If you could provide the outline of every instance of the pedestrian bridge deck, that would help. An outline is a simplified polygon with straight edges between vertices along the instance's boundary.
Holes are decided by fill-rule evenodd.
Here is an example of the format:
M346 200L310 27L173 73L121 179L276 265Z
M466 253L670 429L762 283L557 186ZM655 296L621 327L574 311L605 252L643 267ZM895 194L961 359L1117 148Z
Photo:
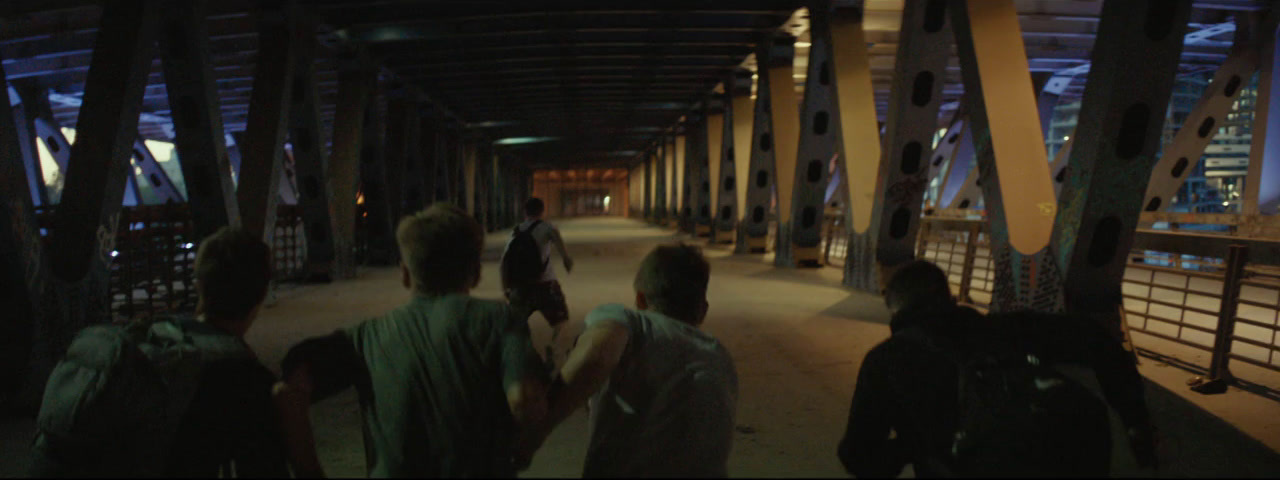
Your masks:
M840 269L776 270L761 256L733 256L728 248L707 248L713 268L709 296L711 307L705 328L724 342L734 357L741 380L736 432L730 475L760 477L846 477L835 455L860 362L867 350L888 336L888 315L879 298L840 287ZM1189 392L1184 382L1191 374L1144 358L1140 368L1149 381L1149 400L1163 437L1161 476L1274 476L1280 469L1280 402L1233 388L1224 395L1204 396ZM327 333L392 308L407 298L395 269L364 269L356 280L320 285L283 286L247 338L267 365L277 368L287 348L305 337ZM572 318L568 334L557 342L560 352L569 347L589 309L604 302L634 303L631 279L643 254L656 243L682 238L667 230L620 218L593 218L558 221L577 264L571 275L556 267L569 303ZM350 392L317 405L313 415L322 460L331 476L362 476L365 470L356 397ZM551 436L525 476L580 476L587 438L586 415L576 414ZM21 475L20 459L30 437L30 421L6 419L1 427L0 477ZM496 263L507 234L501 231L487 238L486 262L477 296L494 298L500 296ZM534 341L541 346L550 341L550 331L536 314L533 320Z

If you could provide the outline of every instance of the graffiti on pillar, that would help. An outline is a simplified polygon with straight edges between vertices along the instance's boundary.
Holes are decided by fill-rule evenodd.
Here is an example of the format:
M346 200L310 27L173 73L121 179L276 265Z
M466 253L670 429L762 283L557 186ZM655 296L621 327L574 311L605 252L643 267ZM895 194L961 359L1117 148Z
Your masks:
M110 265L113 257L112 254L115 248L116 236L119 227L120 211L108 217L106 224L99 226L97 230L97 239L99 247L98 255L103 265Z
M920 196L927 186L928 179L917 176L903 178L899 181L887 188L885 195L887 200L892 204L899 205L910 205L914 199L921 198Z

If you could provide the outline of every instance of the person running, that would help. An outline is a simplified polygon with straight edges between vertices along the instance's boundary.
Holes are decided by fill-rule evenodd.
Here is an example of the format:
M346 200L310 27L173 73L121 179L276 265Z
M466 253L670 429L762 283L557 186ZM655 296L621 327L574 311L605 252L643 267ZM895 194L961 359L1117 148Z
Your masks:
M521 427L540 421L546 409L546 371L530 340L528 322L505 302L473 298L469 293L480 281L484 231L470 216L457 208L440 203L400 221L396 234L402 257L401 282L413 295L406 304L381 316L329 335L303 341L288 352L282 366L289 384L312 393L317 401L353 386L359 392L368 474L372 477L515 477L512 448Z
M90 327L80 332L49 379L39 417L37 434L33 447L33 476L206 477L227 476L288 477L290 458L298 475L315 476L314 457L297 448L309 433L298 422L296 411L285 407L305 392L283 388L243 340L256 320L269 286L270 250L260 238L237 228L224 227L201 242L193 267L198 300L195 317Z
M583 477L727 477L727 460L731 449L738 386L735 366L727 350L718 340L700 329L709 308L705 297L711 269L698 248L684 245L659 246L645 257L634 280L636 310L617 304L600 305L587 316L585 328L551 388L547 419L529 431L517 451L526 465L551 430L590 399L590 434Z
M1144 399L1143 383L1130 354L1097 321L1030 312L984 315L954 302L945 273L932 263L914 260L893 273L884 296L891 313L891 337L868 352L860 370L843 439L838 446L838 457L849 472L858 477L894 477L911 463L918 477L966 476L1107 476L1111 465L1111 429L1107 404L1116 411L1128 432L1130 446L1140 467L1155 466L1153 431ZM1106 402L1085 386L1088 378L1063 374L1073 365L1090 368Z
M526 317L539 311L558 334L560 328L569 318L567 303L555 273L555 269L550 263L553 245L559 255L566 271L571 273L574 263L566 250L560 231L552 224L543 220L545 205L541 199L534 197L525 202L525 220L515 228L511 239L504 249L502 275L504 294L511 304L525 313ZM530 245L536 248L537 259L528 263L533 267L523 268L526 258L518 258L536 250L522 248ZM533 241L527 245L523 245L529 240ZM529 254L529 260L536 258Z

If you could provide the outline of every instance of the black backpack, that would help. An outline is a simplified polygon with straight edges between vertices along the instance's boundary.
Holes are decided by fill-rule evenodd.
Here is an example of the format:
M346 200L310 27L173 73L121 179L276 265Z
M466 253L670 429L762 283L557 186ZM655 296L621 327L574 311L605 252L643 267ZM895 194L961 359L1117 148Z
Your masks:
M931 467L950 476L971 477L1105 476L1109 467L1110 434L1107 407L1090 389L1035 356L1014 346L997 352L966 351L947 339L940 339L917 328L896 334L914 338L949 357L957 367L957 422L949 455L931 460Z
M212 326L192 321L135 321L124 325L99 325L86 328L79 332L48 379L37 421L37 432L32 448L32 475L40 477L157 477L163 475L170 447L197 389L203 367L210 362L226 359L253 357L239 338L215 330Z
M523 230L518 226L513 230L513 235L502 258L501 265L501 272L504 286L515 287L530 285L540 280L548 265L548 261L544 261L537 243L532 234L533 230L541 224L540 220L532 222L529 227Z

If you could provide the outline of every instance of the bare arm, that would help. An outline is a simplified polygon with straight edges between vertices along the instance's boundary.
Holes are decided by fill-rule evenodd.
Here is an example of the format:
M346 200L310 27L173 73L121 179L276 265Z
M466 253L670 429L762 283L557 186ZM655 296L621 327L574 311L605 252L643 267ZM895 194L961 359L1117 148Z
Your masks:
M564 242L558 229L553 227L551 230L551 239L561 257L567 272L571 272L574 263L571 257L568 254Z
M521 441L517 454L526 463L553 429L585 404L589 398L603 386L619 363L629 338L627 327L615 322L602 322L585 330L578 340L577 345L570 353L566 363L553 383L549 395L547 414L537 426L526 431Z
M316 451L314 436L309 414L312 394L310 375L305 365L299 368L285 381L279 382L275 385L272 394L284 438L287 456L296 476L302 478L319 478L325 476Z

